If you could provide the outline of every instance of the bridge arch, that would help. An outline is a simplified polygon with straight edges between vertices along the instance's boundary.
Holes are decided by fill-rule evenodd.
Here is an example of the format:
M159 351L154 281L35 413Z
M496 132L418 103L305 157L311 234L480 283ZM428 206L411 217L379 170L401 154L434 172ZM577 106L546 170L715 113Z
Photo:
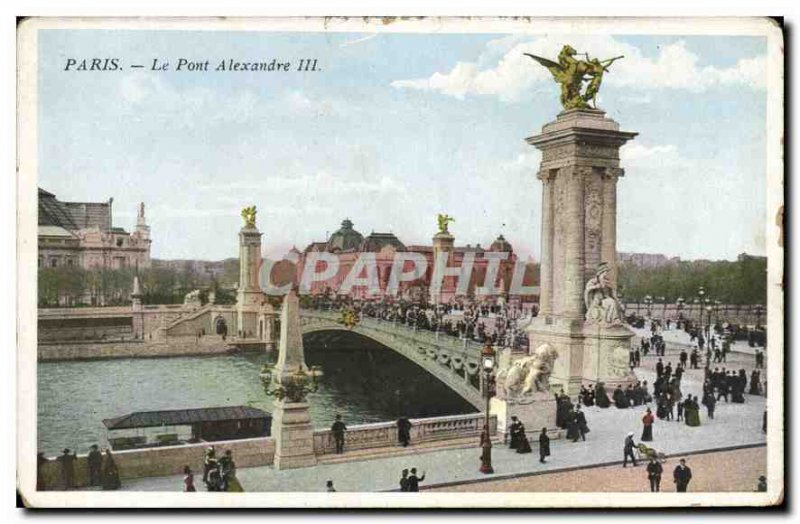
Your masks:
M398 354L422 368L477 409L484 409L479 380L479 353L473 348L465 348L449 337L438 339L430 332L413 331L407 328L394 326L389 322L363 321L350 329L337 321L336 315L314 312L301 314L302 332L304 336L317 333L336 332L354 334L367 339Z

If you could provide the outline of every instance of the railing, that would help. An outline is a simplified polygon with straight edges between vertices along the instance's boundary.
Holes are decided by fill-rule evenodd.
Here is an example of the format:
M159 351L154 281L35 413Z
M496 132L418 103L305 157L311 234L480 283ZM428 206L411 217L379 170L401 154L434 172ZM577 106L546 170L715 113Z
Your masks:
M484 423L485 415L481 413L447 416L418 419L411 419L410 441L412 445L420 443L453 439L470 438L476 438L476 447ZM398 446L398 430L395 422L378 423L350 426L345 433L345 441L344 446L347 451L356 450ZM314 430L314 448L316 456L335 453L335 442L331 430ZM497 428L497 416L490 416L490 434L495 435Z

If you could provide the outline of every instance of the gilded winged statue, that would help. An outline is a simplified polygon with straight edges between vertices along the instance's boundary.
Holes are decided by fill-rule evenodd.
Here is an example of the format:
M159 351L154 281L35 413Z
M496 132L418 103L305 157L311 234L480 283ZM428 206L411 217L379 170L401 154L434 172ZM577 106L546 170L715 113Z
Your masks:
M604 74L608 71L608 67L615 61L624 57L620 56L605 60L591 59L587 53L583 53L587 60L576 59L577 52L571 45L564 45L558 56L558 62L527 53L523 53L548 69L548 70L561 88L560 100L564 109L588 108L590 107L596 109L596 97L603 79ZM584 91L584 82L588 83Z
M255 205L243 208L241 212L241 215L245 222L245 226L250 227L254 227L256 220L256 213L257 213Z
M448 223L455 222L454 218L446 214L438 214L437 217L439 233L448 233Z

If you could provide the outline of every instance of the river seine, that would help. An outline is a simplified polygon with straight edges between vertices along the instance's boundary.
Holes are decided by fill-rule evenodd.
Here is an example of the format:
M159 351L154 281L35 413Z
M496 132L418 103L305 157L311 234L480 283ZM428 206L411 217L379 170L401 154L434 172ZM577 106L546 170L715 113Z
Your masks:
M275 361L276 353L221 356L100 360L92 361L48 362L38 363L38 447L50 457L66 447L84 454L92 443L107 447L106 432L101 420L137 411L247 405L272 412L272 399L265 395L259 376L262 364ZM329 427L338 412L348 425L393 420L402 415L412 418L476 412L471 405L421 368L390 350L354 335L330 344L318 337L306 343L306 360L309 365L321 366L323 372L318 391L309 395L311 417L315 427Z

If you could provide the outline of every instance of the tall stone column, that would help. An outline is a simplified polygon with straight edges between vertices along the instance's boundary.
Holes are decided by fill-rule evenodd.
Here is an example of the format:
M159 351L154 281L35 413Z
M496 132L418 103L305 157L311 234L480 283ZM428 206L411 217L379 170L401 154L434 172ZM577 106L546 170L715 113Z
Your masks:
M616 203L617 195L617 184L618 178L624 175L624 170L620 168L607 168L603 175L603 203L601 257L603 261L609 264L609 279L615 289L617 285L617 262L616 241L617 207Z
M261 234L254 224L248 223L239 231L239 244L240 248L239 255L240 268L239 285L237 293L237 337L242 338L256 338L258 334L258 317L261 304L264 299L264 295L259 285L259 273L261 261Z
M545 317L551 315L553 311L552 302L552 295L553 261L552 257L553 229L553 212L552 208L553 192L553 181L556 175L556 170L539 171L537 176L542 182L542 218L541 233L540 290L539 315Z
M274 467L279 470L310 466L316 464L316 456L314 450L314 438L306 395L301 389L305 384L298 377L299 371L308 371L305 362L299 311L299 299L293 290L285 296L281 316L281 331L278 360L271 379L278 385L285 388L286 396L273 404L271 435L275 440Z
M144 339L144 324L142 302L142 296L138 276L134 276L133 286L131 295L132 307L132 327L134 339Z
M565 207L565 213L559 218L565 221L566 238L564 239L566 250L563 277L563 308L559 313L563 318L573 320L582 320L584 313L584 302L583 298L585 258L585 234L584 181L585 169L580 166L570 166L563 168L563 174L567 187L567 201Z
M528 138L527 142L542 151L542 160L538 176L543 186L541 289L540 315L529 326L530 347L533 352L545 343L558 352L551 381L569 394L576 394L581 385L603 381L609 385L631 380L623 355L629 350L632 332L619 322L587 320L585 294L587 283L606 264L609 268L607 278L611 291L616 286L616 180L622 171L619 166L619 148L637 134L620 131L618 123L606 117L603 111L591 109L574 109L561 112L556 120L543 126L541 134Z
M444 280L441 276L441 273L437 270L438 266L437 262L441 254L447 253L447 261L449 261L454 247L454 236L447 231L441 231L432 238L433 248L432 252L433 254L430 288L429 289L429 302L436 304L442 302L442 294L444 290ZM434 288L434 282L440 282L442 286L438 289Z

